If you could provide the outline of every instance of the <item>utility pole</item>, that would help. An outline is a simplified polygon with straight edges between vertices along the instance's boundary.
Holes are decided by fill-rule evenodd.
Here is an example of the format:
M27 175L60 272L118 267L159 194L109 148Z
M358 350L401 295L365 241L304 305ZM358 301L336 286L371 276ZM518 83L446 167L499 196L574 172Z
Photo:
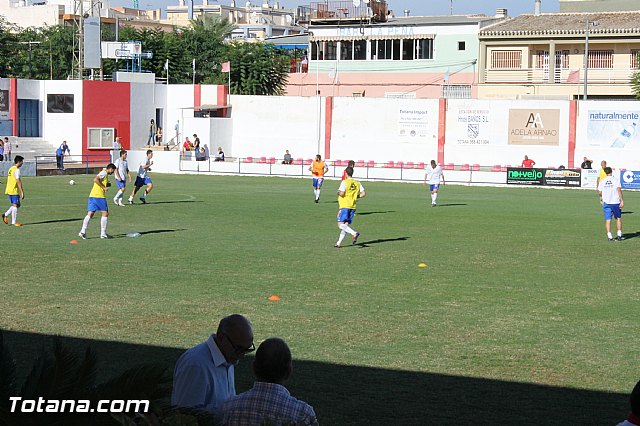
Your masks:
M28 79L32 79L32 45L37 45L41 43L42 42L36 41L28 41L26 42L18 42L21 44L27 44L28 46L28 60L29 64L28 73Z
M599 21L591 21L587 20L586 24L585 35L585 42L584 65L584 83L583 96L583 100L587 100L588 84L588 76L587 78L588 72L589 60L588 56L589 50L589 31L591 26L595 27L595 26L599 25Z

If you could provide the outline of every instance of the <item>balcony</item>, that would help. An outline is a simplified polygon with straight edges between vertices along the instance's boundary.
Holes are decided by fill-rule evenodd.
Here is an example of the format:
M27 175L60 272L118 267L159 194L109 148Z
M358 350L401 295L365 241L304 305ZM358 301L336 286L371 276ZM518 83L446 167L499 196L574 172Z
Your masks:
M542 68L524 68L520 69L490 69L484 71L485 78L484 83L522 83L541 84L549 82L549 70ZM615 84L619 83L624 84L629 84L633 73L638 70L619 68L588 68L588 84ZM580 83L584 83L584 69L555 69L554 82L570 84Z
M379 1L371 1L367 4L363 0L357 7L354 1L326 1L312 2L309 7L310 12L309 16L311 23L342 21L358 21L365 20L377 22L386 22L387 16L387 5L385 0Z

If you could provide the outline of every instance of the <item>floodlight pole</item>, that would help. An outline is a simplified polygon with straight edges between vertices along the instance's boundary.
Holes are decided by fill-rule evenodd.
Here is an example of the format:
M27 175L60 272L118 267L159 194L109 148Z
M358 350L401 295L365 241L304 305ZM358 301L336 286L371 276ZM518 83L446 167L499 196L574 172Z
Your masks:
M585 42L584 65L584 83L583 96L583 100L587 100L588 84L588 68L589 38L589 32L590 26L595 26L599 25L599 21L592 21L586 20L585 37Z

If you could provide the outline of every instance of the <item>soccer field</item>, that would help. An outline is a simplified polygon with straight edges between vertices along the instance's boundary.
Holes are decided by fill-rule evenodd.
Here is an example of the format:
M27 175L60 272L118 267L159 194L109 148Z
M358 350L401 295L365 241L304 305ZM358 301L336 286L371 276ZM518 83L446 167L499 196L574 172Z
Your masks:
M322 425L489 424L613 424L627 416L627 395L638 379L639 277L640 194L625 192L624 229L628 240L611 243L605 237L602 211L594 191L447 186L440 192L438 208L431 208L428 192L423 185L364 181L368 196L360 201L353 227L361 232L358 245L335 249L338 181L325 181L319 205L314 203L310 179L155 175L149 204L118 207L111 202L115 187L108 192L110 240L99 240L99 217L92 219L87 240L71 245L78 236L93 176L74 177L76 186L69 186L67 177L24 178L26 196L19 214L20 228L0 224L0 240L3 248L0 325L19 356L30 353L29 335L62 335L110 349L97 352L105 372L116 371L140 361L173 362L182 350L205 340L223 315L245 313L253 323L256 344L271 336L282 337L290 344L295 362L290 392L314 406ZM239 393L252 384L249 358L242 361L236 376ZM133 231L143 234L137 238L125 237Z

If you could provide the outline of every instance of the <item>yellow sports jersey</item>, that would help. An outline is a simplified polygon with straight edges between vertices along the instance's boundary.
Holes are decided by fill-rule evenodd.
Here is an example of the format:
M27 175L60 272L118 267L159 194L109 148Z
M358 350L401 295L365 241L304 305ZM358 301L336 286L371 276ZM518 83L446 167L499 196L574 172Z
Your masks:
M18 167L14 165L9 169L8 174L8 178L6 186L5 194L10 195L19 195L18 181L15 178L15 171L18 170Z
M316 161L314 160L312 164L312 174L317 177L322 177L324 176L325 168L325 162L323 161Z
M358 196L362 190L361 184L356 180L352 178L347 178L341 183L340 190L341 192L344 188L345 196L338 196L339 209L346 208L351 209L355 209Z
M604 170L604 168L601 168L599 172L599 179L601 180L607 177L607 175Z
M105 198L105 193L104 189L94 182L91 192L89 197L94 198ZM106 169L104 169L96 176L101 180L102 185L106 187L108 183L108 175Z

